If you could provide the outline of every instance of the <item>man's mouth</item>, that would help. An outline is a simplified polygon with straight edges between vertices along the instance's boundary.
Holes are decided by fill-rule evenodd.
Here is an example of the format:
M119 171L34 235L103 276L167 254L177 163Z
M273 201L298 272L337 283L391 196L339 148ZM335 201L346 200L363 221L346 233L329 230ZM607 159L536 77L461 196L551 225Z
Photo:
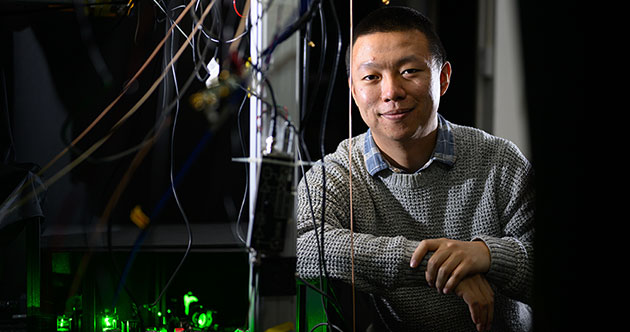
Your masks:
M393 120L398 120L403 118L408 114L410 113L412 109L401 109L399 110L393 110L381 113L380 116L386 119Z

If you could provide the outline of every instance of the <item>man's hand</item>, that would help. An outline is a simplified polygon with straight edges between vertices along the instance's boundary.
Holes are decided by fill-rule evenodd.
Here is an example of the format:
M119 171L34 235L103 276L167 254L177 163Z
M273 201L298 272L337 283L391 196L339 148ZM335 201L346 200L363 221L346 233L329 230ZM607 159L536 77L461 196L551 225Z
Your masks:
M485 273L489 270L490 264L490 252L484 242L480 241L461 241L442 238L440 239L429 239L421 241L411 258L410 266L413 268L417 267L429 250L434 252L432 256L428 261L425 276L428 283L431 287L435 286L441 293L447 293L456 288L463 278L476 274Z
M455 289L455 294L463 299L467 303L471 316L472 320L476 326L477 331L486 331L490 329L493 318L494 306L494 292L485 278L479 274L475 274L475 275L464 278Z

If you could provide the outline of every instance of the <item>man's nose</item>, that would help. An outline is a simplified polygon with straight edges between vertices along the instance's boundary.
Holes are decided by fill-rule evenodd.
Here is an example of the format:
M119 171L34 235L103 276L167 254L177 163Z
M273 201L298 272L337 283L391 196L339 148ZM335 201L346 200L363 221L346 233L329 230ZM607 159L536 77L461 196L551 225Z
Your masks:
M405 98L406 92L403 87L402 78L398 77L394 75L384 75L382 80L381 87L381 95L384 102L396 101L401 100Z

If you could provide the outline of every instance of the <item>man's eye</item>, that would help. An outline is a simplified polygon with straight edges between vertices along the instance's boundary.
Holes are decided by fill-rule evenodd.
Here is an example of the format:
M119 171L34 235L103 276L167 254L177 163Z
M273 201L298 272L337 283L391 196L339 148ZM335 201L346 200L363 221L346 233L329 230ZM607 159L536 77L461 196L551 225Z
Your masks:
M376 75L367 75L363 77L363 80L367 81L371 81L376 79L379 77Z
M413 74L421 71L418 69L410 68L412 69L406 69L402 71L402 73L403 75L408 74Z

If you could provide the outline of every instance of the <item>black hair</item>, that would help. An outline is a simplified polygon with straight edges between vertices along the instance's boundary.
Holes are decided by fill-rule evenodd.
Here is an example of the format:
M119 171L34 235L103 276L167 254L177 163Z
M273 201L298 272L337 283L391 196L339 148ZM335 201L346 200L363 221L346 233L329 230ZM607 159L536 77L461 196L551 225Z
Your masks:
M399 6L386 6L373 11L363 18L355 27L353 33L353 44L361 36L379 32L396 32L414 30L422 32L426 37L429 43L429 48L434 59L440 65L446 62L446 52L432 22L423 14L417 10L412 8ZM349 74L350 52L349 46L346 53L346 65L347 71Z

